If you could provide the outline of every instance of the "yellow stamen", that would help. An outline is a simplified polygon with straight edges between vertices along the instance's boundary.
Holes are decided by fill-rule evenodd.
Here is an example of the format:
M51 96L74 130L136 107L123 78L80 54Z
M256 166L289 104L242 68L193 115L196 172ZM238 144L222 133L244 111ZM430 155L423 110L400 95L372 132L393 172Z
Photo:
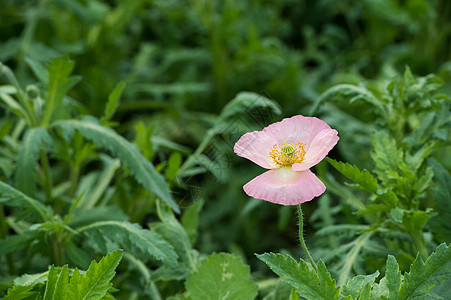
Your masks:
M304 159L306 151L304 149L304 144L298 141L296 143L292 140L279 144L274 144L269 154L270 156L277 165L281 167L286 166L290 166L295 163L301 163Z

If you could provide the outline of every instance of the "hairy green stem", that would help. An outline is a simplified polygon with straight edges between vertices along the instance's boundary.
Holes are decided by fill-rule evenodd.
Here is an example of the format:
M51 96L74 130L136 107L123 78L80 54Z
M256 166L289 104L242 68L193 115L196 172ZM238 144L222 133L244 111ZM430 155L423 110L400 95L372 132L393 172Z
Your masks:
M57 266L61 266L62 264L60 249L58 242L56 240L52 240L51 245L52 243L52 256L53 264L55 264Z
M304 237L303 234L303 216L301 207L301 203L297 206L299 218L299 237L300 243L306 255L308 260L312 266L316 269L317 268L316 264L313 259L305 243Z

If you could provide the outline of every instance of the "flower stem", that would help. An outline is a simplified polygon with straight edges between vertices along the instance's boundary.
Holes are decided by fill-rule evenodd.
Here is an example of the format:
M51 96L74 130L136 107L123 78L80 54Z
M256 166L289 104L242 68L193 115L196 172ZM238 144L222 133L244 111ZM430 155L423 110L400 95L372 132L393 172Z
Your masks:
M299 237L300 243L306 255L308 260L312 266L316 269L317 268L316 264L313 259L305 243L304 237L303 234L303 216L301 206L301 204L300 204L296 207L298 207L299 223Z

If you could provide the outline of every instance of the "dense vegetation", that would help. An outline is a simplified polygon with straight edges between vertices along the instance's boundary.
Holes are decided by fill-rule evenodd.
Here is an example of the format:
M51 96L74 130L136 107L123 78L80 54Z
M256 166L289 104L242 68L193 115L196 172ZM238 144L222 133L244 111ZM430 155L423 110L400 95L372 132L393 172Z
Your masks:
M411 299L451 298L451 82L451 2L443 0L273 1L139 0L135 1L67 0L20 1L2 0L0 14L0 297L7 299L255 299ZM281 206L246 196L241 186L263 171L260 167L235 155L233 146L242 135L293 115L316 116L338 131L340 139L333 151L313 169L328 188L322 196L302 205L304 218L303 235L317 266L308 262L298 242L296 206Z

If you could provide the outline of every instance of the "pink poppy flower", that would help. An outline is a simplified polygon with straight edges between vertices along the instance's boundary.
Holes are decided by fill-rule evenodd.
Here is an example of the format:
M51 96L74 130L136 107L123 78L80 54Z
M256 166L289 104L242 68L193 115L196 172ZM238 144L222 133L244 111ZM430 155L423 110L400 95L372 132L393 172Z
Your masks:
M244 134L234 146L234 152L238 155L248 159L262 167L270 170L258 176L242 187L248 196L284 205L294 205L309 201L323 193L327 187L309 169L320 162L336 144L339 140L338 133L323 121L317 118L298 115L290 118L286 118L281 121L268 126L261 131L255 131Z

